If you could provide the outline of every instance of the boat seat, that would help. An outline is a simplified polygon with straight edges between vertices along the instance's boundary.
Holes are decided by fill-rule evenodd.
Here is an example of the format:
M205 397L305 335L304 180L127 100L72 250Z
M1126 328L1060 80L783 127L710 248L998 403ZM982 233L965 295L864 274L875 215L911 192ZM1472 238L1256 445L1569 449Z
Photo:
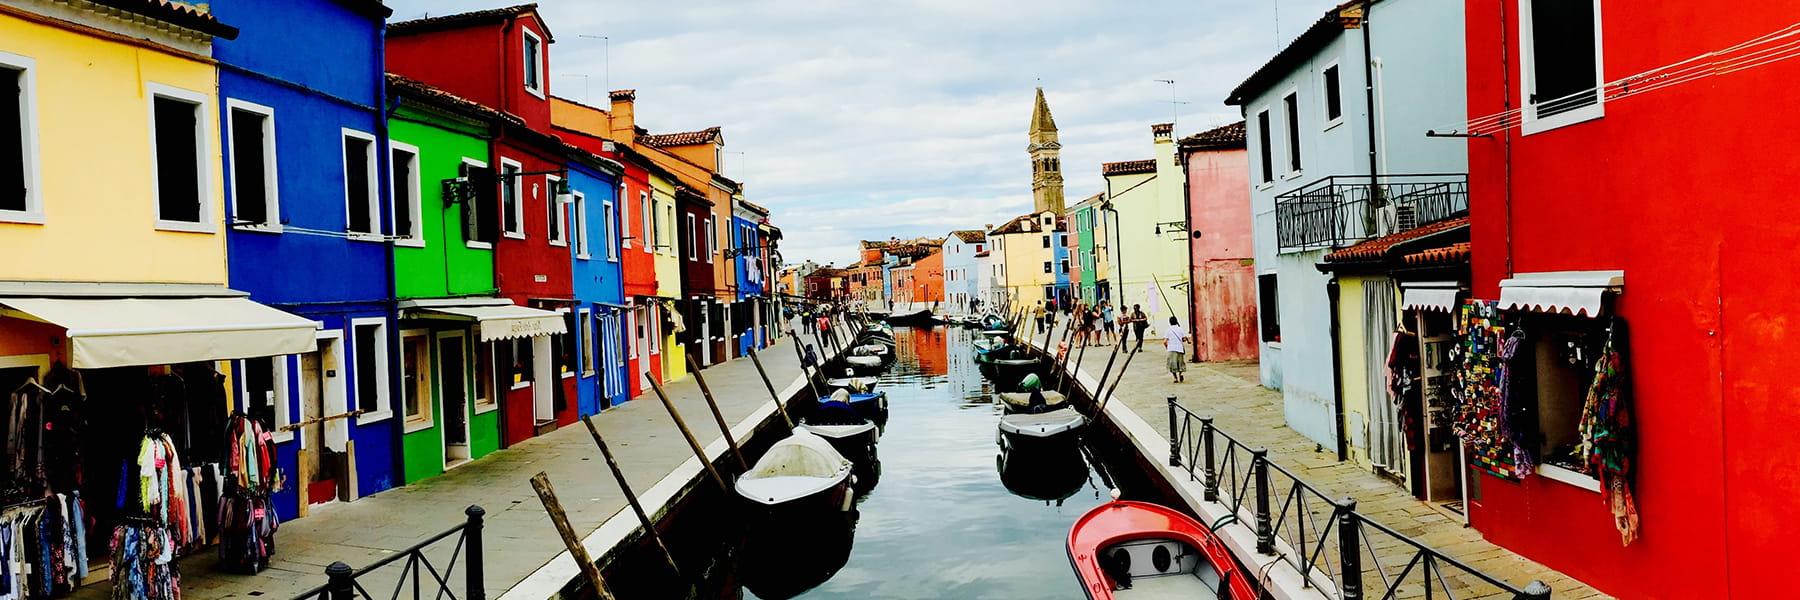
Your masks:
M1123 569L1126 577L1114 577L1129 581L1130 588L1115 590L1114 597L1121 600L1152 599L1217 599L1220 578L1209 562L1185 543L1167 539L1147 539L1122 543L1104 551L1109 560ZM1114 576L1112 571L1108 569L1108 576Z

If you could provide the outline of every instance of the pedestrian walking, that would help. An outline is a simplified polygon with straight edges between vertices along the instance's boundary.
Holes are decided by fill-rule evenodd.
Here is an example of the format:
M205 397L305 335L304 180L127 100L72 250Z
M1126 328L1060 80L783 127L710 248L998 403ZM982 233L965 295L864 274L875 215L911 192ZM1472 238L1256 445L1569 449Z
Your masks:
M1176 383L1185 382L1185 345L1188 335L1184 328L1180 325L1176 317L1172 316L1169 319L1169 325L1165 332L1165 346L1168 353L1166 366Z
M1106 343L1112 343L1116 341L1115 334L1115 316L1114 311L1109 301L1102 301L1100 305L1100 319L1104 332L1104 336Z
M1034 306L1032 313L1035 319L1036 327L1036 331L1041 334L1045 329L1045 322L1046 310L1043 302L1039 301Z
M1133 348L1134 352L1141 351L1145 336L1145 332L1149 327L1147 315L1142 310L1140 305L1134 304L1132 314L1130 318L1132 329L1136 337L1136 342Z

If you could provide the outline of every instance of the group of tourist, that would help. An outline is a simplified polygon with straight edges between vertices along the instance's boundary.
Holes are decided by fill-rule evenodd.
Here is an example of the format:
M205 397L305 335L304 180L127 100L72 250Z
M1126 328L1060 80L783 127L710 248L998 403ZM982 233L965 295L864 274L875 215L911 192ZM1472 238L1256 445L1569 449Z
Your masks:
M1064 313L1072 317L1075 328L1073 343L1083 345L1102 343L1116 343L1121 347L1131 344L1132 352L1141 351L1146 331L1150 327L1149 320L1140 305L1133 304L1129 312L1116 311L1109 301L1103 300L1096 303L1075 302L1063 304ZM1166 366L1175 382L1185 382L1185 346L1189 335L1176 316L1170 316L1168 327L1164 334L1167 357ZM1042 333L1054 326L1056 307L1055 300L1037 302L1032 311L1038 333Z

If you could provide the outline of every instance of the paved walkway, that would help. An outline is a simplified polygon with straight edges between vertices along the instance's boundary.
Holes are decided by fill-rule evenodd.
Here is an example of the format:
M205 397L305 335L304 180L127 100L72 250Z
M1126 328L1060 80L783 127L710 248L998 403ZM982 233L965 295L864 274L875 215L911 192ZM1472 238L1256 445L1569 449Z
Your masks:
M353 502L313 509L309 517L282 524L276 536L276 551L270 568L253 577L215 571L216 555L209 551L180 560L184 597L200 599L268 598L285 599L325 582L324 567L338 560L359 568L404 549L465 520L464 509L473 503L487 510L484 540L487 597L496 598L565 550L528 480L541 470L548 473L575 529L584 537L627 505L585 427L578 423L491 454L432 479L382 492ZM661 403L650 393L600 414L595 424L621 464L634 491L640 494L694 456ZM702 374L720 402L727 421L735 425L771 399L751 360L744 358L707 368ZM692 375L664 387L703 447L722 437ZM801 369L789 338L758 353L778 391L799 380ZM375 598L388 598L402 565L393 563L362 583ZM440 572L447 566L456 538L432 546L427 552ZM107 584L79 589L75 598L104 599L110 594ZM459 563L450 577L457 597L462 597L463 568Z
M1260 386L1257 362L1189 363L1186 383L1173 383L1165 368L1165 353L1161 340L1146 340L1143 353L1134 358L1115 392L1114 400L1130 408L1166 438L1169 422L1166 398L1173 395L1188 410L1215 418L1215 426L1246 444L1268 448L1270 459L1331 496L1356 498L1361 514L1498 578L1518 586L1535 579L1550 584L1556 599L1602 598L1606 596L1569 577L1484 540L1479 532L1414 498L1408 491L1354 463L1337 461L1333 451L1318 449L1318 444L1286 426L1280 393ZM1392 577L1410 556L1405 548L1391 541L1381 545L1378 538L1370 538ZM1100 377L1112 348L1097 344L1082 354L1081 368L1089 377ZM1035 334L1035 345L1043 346L1044 334ZM1458 588L1456 598L1471 597ZM1119 353L1118 364L1125 361L1125 352ZM1365 579L1365 587L1381 583ZM1402 598L1423 593L1416 589ZM1050 339L1059 340L1060 330ZM1452 588L1463 587L1452 581Z

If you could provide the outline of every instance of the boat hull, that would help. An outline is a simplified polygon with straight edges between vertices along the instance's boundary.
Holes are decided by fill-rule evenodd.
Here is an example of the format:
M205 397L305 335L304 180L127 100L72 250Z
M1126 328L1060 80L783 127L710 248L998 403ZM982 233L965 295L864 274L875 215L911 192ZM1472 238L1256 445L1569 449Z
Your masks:
M803 422L799 427L826 439L841 455L859 465L870 463L876 459L876 450L879 439L879 427L870 422L861 426L845 425L818 425Z
M1066 546L1069 560L1089 600L1128 600L1132 598L1203 597L1257 598L1249 577L1216 534L1194 519L1174 509L1150 503L1116 500L1087 511L1071 528ZM1131 560L1123 561L1110 558L1122 554ZM1137 585L1143 593L1132 589L1128 583ZM1130 575L1119 578L1121 571Z

